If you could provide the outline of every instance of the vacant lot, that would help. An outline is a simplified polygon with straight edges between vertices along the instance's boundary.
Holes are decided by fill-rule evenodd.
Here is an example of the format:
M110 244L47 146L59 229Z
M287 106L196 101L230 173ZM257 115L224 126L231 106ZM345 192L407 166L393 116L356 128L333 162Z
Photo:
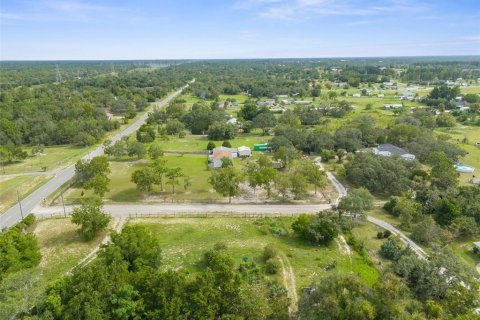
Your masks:
M245 257L250 261L254 261L263 267L262 253L265 246L271 243L275 245L280 251L281 256L292 266L297 290L307 286L326 275L333 272L355 272L371 284L378 279L379 273L376 268L368 264L364 259L353 251L351 260L343 247L333 241L329 247L313 246L297 238L290 228L293 218L268 218L256 219L234 218L153 218L149 219L133 219L130 223L144 225L156 235L162 248L163 262L163 269L182 269L192 273L198 271L197 263L203 256L204 252L212 248L215 244L220 242L226 244L229 252L239 265ZM274 235L283 232L287 233L282 236Z

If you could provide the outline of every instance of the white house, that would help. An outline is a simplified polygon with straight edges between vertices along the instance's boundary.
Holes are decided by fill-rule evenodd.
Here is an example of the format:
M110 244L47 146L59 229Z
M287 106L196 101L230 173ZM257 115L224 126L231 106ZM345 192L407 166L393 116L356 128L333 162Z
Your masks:
M362 96L361 95L360 93L355 93L351 95L353 96L352 97L358 98Z
M373 153L377 155L387 156L391 156L395 154L400 155L403 159L408 160L414 160L416 156L412 154L399 147L395 146L391 144L382 144L372 149Z
M261 100L257 102L257 105L260 106L275 106L276 104L276 103L275 99L267 99L265 100Z
M378 94L377 96L380 98L384 98L386 96L383 94Z

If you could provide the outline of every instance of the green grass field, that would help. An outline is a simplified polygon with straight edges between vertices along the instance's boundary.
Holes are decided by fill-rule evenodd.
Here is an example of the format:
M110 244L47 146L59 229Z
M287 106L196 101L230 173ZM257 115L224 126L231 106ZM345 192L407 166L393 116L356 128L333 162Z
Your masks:
M164 150L187 151L206 151L206 147L209 141L207 136L199 135L188 135L183 138L179 138L175 136L168 136L168 140L157 140L157 144ZM253 151L253 145L259 143L266 143L273 137L269 136L262 136L258 134L239 134L234 139L230 140L232 147L246 146L251 148ZM213 141L217 146L221 146L224 141Z
M476 169L474 173L460 173L460 180L462 184L467 185L471 185L471 180L474 174L478 179L480 170L480 147L475 146L475 142L480 142L480 127L457 125L456 127L450 128L444 128L435 130L438 133L447 134L452 137L451 142L456 143L459 147L468 152L468 154L464 157L459 160L462 163L472 166ZM465 137L468 139L468 143L462 143L462 141Z
M45 176L47 175L40 175L38 176L21 176L2 179L0 176L0 215L9 208L17 202L17 190L21 199L22 199L34 191L49 180L53 175Z
M43 155L36 156L30 155L24 160L5 165L5 174L11 174L43 171L42 167L46 167L48 171L55 170L59 168L75 162L79 157L87 152L90 148L68 145L64 145L62 146L57 146L45 147ZM3 169L0 169L0 178L3 173Z
M198 155L176 155L168 154L163 157L166 160L169 167L178 167L182 168L184 174L191 177L192 186L185 192L181 181L179 186L176 187L176 192L174 199L179 200L186 199L198 201L213 201L223 198L218 194L211 191L211 187L208 181L211 173L207 169L206 162L207 156ZM111 162L111 172L110 177L111 181L109 186L110 190L105 196L106 201L119 202L133 202L143 200L144 196L137 189L135 184L130 181L132 172L146 165L146 160L141 161L137 161L119 162L115 161ZM160 192L159 188L155 186L151 194L157 200L164 198L172 199L172 189L170 185L164 185L164 192ZM81 197L81 189L71 189L66 194L66 198L67 202L73 202L78 201ZM237 168L241 167L242 163L242 159L233 159ZM89 196L90 192L85 192L85 196Z
M128 223L144 225L156 235L161 245L164 267L166 269L181 269L193 273L198 271L197 263L202 257L204 252L212 248L216 243L221 242L226 244L229 252L239 265L243 257L247 257L249 261L254 261L263 266L261 257L264 247L271 243L277 247L292 266L295 276L297 291L306 286L332 272L344 273L353 272L358 274L370 284L378 279L379 273L376 268L368 264L357 254L353 253L352 260L340 250L336 242L332 242L328 247L313 246L295 237L290 229L288 235L279 237L272 234L268 229L273 225L280 226L289 229L293 218L259 219L229 218L163 218L153 218L151 219L133 219ZM333 270L326 271L325 267L330 264L337 264Z

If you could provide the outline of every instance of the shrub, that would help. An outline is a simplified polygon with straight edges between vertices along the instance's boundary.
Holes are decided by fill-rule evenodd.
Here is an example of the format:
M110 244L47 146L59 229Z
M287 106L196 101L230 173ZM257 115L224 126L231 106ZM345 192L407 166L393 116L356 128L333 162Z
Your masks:
M30 214L22 220L19 224L20 228L28 227L34 224L36 220L35 216L32 214Z
M263 257L264 261L274 258L277 256L278 252L277 248L272 244L269 244L264 247Z
M210 141L209 141L207 145L206 149L210 151L214 149L216 146L214 142Z
M392 234L389 230L385 230L383 234L383 238L389 238Z
M388 201L384 204L383 209L389 213L389 214L393 214L393 210L398 203L399 203L400 199L399 197L395 196L391 196Z
M267 274L277 274L281 267L280 262L279 263L278 259L272 258L266 261L265 269Z
M389 239L384 242L381 246L380 251L379 251L381 256L387 259L392 260L396 260L399 256L402 251L402 248L400 244L398 239L394 238L395 239Z
M292 229L302 238L311 242L315 244L319 244L328 245L332 240L338 236L339 230L339 224L328 217L323 216L317 216L313 217L306 215L300 215L292 224Z
M379 239L383 239L384 235L385 234L381 231L380 230L377 234L377 238Z
M231 143L227 140L223 142L222 145L224 147L230 148L232 147Z

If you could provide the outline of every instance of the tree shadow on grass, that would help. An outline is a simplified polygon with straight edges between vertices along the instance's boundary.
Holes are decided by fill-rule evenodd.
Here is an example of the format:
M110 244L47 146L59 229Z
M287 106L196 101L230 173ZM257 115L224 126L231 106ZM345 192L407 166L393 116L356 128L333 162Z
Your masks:
M83 238L81 236L77 231L77 229L73 229L73 230L64 231L60 234L53 234L47 238L42 240L41 246L46 248L59 247L63 247L69 244L77 242L84 242Z
M135 188L130 188L116 193L111 196L110 199L115 202L129 202L138 201L142 199L141 195L137 189Z

